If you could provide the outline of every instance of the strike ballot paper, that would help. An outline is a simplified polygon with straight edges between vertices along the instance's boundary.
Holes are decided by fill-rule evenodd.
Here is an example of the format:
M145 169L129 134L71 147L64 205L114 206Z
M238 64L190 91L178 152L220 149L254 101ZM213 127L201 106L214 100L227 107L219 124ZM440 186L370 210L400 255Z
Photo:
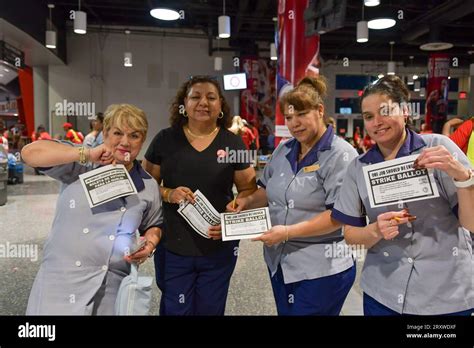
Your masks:
M249 239L258 237L267 231L271 229L272 225L271 224L268 206L264 208L252 209L243 211L239 213L225 213L221 214L222 240L226 241L231 240Z
M90 208L93 208L115 199L133 194L137 194L136 188L129 174L124 165L118 164L120 165L107 165L80 175L79 177L87 198Z
M437 185L432 173L427 169L414 169L413 165L418 155L412 155L363 167L363 172L371 207L374 208L395 204L435 198L439 196Z
M195 231L203 237L209 239L208 232L208 227L219 225L220 221L220 215L212 205L202 193L198 189L194 193L195 199L195 203L193 204L187 201L179 207L178 212L188 223Z

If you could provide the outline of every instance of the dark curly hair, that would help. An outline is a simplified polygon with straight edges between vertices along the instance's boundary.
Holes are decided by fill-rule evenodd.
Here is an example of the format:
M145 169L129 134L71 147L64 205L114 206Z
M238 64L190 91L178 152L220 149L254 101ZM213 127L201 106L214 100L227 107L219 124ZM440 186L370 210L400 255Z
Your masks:
M230 114L230 108L223 95L218 81L211 77L206 75L200 76L193 76L186 82L182 84L173 100L169 109L170 113L170 123L172 127L181 127L188 123L188 118L184 117L180 112L180 106L184 104L184 99L188 94L192 86L198 83L210 83L215 86L218 92L224 116L217 119L217 125L226 128L226 129L230 127L232 123L232 118Z

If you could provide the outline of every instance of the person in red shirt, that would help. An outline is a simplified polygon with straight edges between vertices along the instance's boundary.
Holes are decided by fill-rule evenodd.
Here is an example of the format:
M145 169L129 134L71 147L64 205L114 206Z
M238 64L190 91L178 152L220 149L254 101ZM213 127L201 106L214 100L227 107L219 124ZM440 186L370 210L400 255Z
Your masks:
M75 131L71 123L67 122L63 124L63 128L66 133L65 139L72 142L73 143L78 144L82 144L84 139L84 137L81 132Z
M451 140L457 144L462 150L465 154L467 154L469 142L472 133L474 129L474 116L468 120L461 123L459 127L451 134L446 134L443 128L443 134L449 136ZM450 123L450 119L445 125Z
M31 138L33 142L39 140L51 140L52 138L43 125L39 125L36 132L33 132L33 133Z

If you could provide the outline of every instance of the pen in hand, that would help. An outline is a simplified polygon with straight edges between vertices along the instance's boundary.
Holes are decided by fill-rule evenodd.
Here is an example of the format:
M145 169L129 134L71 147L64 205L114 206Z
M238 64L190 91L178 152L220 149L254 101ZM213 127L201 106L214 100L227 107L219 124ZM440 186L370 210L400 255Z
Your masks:
M232 203L232 208L235 209L236 199L238 197L235 197Z

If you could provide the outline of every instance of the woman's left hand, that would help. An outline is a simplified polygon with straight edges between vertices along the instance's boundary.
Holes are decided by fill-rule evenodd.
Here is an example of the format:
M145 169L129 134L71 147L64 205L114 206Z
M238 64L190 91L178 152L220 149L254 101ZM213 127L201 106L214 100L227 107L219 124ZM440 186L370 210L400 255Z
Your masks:
M134 253L130 255L126 255L124 258L127 262L132 263L142 264L143 263L147 260L152 253L155 248L154 244L151 242L147 240L147 241L143 248Z
M457 181L464 181L469 179L470 175L469 170L462 165L444 146L440 145L440 146L433 147L425 149L416 160L414 164L414 169L423 169L427 168L438 169L448 174L449 176Z
M287 226L279 225L275 226L274 226L269 230L260 236L256 238L253 238L252 241L261 241L267 246L272 246L279 243L283 242L287 240L288 233L287 230Z
M208 234L210 238L214 240L218 240L222 239L221 225L220 224L216 226L210 226L208 230Z

